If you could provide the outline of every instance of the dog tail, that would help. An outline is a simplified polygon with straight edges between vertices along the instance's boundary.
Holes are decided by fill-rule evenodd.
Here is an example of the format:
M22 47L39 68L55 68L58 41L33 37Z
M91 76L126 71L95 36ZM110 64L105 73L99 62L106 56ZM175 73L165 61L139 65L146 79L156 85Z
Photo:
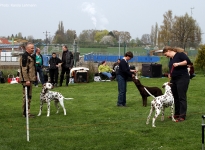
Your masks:
M151 96L154 98L156 97L153 95L144 87L145 91Z
M64 97L65 100L70 100L74 98L66 98Z

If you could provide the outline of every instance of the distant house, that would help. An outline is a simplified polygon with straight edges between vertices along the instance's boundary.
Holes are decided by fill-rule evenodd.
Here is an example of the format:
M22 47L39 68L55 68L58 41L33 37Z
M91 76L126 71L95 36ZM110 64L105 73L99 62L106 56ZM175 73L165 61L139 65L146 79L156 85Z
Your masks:
M21 51L20 46L22 44L12 44L11 41L10 43L8 39L4 38L0 38L0 52L12 52L12 50L15 51Z
M9 39L4 38L0 38L0 44L12 44L7 40Z

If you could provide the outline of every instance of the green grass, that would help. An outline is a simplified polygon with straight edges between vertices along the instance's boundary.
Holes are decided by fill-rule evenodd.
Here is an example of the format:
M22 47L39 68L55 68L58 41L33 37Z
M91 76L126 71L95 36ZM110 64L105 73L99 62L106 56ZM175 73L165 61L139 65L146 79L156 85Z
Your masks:
M1 105L0 122L0 150L7 150L89 150L156 150L160 149L165 150L192 150L201 149L201 124L202 122L201 115L205 113L205 106L204 102L205 88L203 85L204 81L204 76L197 75L190 83L187 95L188 99L187 121L177 123L173 122L166 117L170 114L170 109L165 109L165 119L162 123L159 116L156 121L156 128L152 128L151 123L146 125L146 119L149 113L151 97L148 98L148 107L143 107L141 98L139 93L133 82L128 82L127 87L127 108L120 108L116 106L118 92L117 91L117 82L93 82L81 84L73 84L68 87L62 86L52 90L59 91L66 97L73 97L74 100L64 101L67 113L65 117L61 107L59 114L55 114L56 110L52 100L51 107L51 113L50 117L46 117L46 105L45 103L41 116L29 119L30 127L30 142L26 142L26 119L22 117L22 86L19 84L12 85L8 84L0 84L0 101ZM31 112L37 115L39 110L39 94L42 87L33 87L33 96L31 106ZM166 78L140 78L142 84L149 86L156 86L161 87L163 83L169 80Z

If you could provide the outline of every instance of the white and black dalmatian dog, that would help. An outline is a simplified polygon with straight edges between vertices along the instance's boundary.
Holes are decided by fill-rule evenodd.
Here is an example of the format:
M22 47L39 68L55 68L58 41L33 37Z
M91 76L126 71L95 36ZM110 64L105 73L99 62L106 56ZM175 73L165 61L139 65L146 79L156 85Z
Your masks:
M151 94L149 92L145 87L145 90L153 97L155 98L151 101L151 107L150 112L148 116L146 124L149 124L149 120L153 111L155 110L155 116L153 118L152 123L152 127L156 127L155 125L155 121L160 113L162 109L162 114L161 121L165 120L164 119L164 113L165 107L169 107L170 106L172 121L177 121L174 118L173 109L174 111L174 99L171 89L170 85L172 84L168 82L167 82L165 83L164 83L162 87L165 88L165 92L164 95L159 96L155 97Z
M64 115L66 115L66 110L64 106L64 99L68 100L70 99L74 99L72 98L65 98L62 94L58 92L50 91L49 90L53 88L53 85L50 83L46 83L44 84L43 85L42 90L40 94L40 108L38 116L40 116L42 111L43 105L43 103L47 103L47 117L51 116L50 115L50 103L53 99L55 101L55 105L57 109L57 110L56 114L57 113L59 112L59 108L58 101L62 107L64 111Z

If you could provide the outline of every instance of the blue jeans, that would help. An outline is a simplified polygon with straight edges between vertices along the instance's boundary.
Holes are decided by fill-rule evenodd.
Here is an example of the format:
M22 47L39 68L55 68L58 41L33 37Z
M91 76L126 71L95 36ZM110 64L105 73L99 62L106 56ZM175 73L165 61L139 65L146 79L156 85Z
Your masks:
M39 77L42 84L44 84L44 77L43 72L41 67L37 66L36 69L37 73L39 73ZM38 79L34 84L35 86L38 85Z
M121 75L117 75L118 87L118 100L117 105L121 105L125 106L126 104L126 94L127 86L127 82Z
M103 72L101 73L109 78L113 77L112 76L110 72Z

